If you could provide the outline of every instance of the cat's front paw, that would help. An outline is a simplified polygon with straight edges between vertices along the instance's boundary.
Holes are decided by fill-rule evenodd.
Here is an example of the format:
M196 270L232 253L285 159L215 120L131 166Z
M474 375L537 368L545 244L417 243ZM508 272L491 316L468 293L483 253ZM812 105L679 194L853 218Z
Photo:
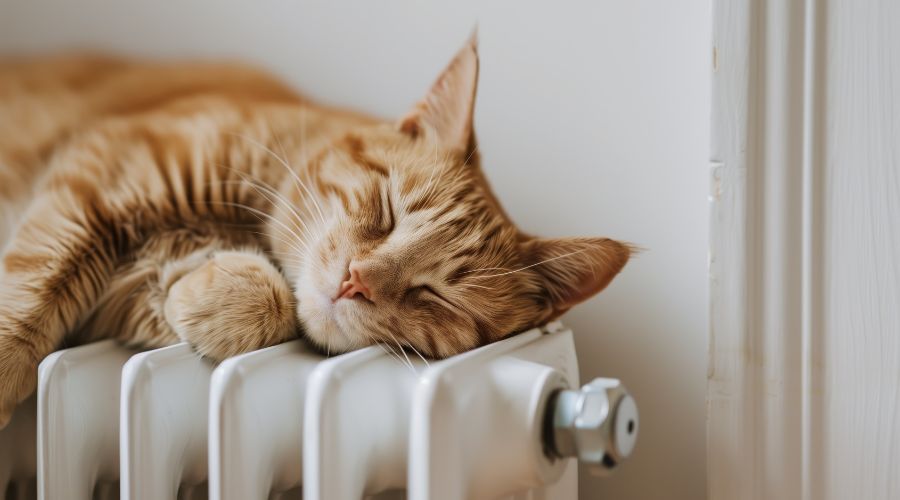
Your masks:
M182 276L169 287L164 309L166 319L170 326L181 339L190 343L200 354L217 360L280 343L296 336L296 319L294 298L285 279L265 257L251 252L219 252L198 268Z
M33 353L33 347L23 340L13 335L0 332L0 430L8 424L17 405L33 393L37 382L37 362Z

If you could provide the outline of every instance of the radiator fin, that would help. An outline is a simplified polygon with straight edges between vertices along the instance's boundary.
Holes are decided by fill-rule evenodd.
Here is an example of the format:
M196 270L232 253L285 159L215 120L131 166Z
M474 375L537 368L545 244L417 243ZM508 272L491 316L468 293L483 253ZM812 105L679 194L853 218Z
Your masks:
M127 500L246 500L250 499L305 500L459 500L473 498L520 500L576 500L577 466L570 460L552 460L543 453L542 430L548 400L554 391L579 385L572 331L554 323L440 362L401 357L378 345L327 359L298 340L229 359L217 365L197 356L186 343L139 353L107 341L55 352L40 365L38 396L20 406L9 426L0 432L0 491L16 499Z

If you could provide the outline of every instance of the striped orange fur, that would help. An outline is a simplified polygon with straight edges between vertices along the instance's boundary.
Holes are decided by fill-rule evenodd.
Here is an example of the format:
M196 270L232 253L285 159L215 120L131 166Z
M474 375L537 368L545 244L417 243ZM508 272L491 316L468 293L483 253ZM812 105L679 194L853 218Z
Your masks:
M37 363L59 346L109 337L138 346L162 346L183 339L214 359L282 342L302 332L314 345L333 353L379 343L394 349L409 348L425 356L444 357L482 345L550 320L604 288L629 259L630 246L603 238L540 239L520 232L503 211L483 176L472 125L478 69L477 47L474 38L461 49L421 102L395 124L312 103L262 71L235 64L135 62L93 56L2 62L0 66L0 241L4 245L0 270L0 426L5 425L15 405L34 391Z

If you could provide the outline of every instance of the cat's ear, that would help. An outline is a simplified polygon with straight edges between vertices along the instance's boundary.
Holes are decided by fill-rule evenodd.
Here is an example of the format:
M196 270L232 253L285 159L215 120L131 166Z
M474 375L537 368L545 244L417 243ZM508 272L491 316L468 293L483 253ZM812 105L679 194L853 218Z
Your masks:
M543 282L543 287L549 296L554 308L553 317L559 316L573 306L591 297L605 288L626 264L633 250L631 245L605 238L570 238L552 239L530 238L522 241L522 248L527 262L533 265L532 269L539 274Z
M399 121L399 129L409 135L415 137L433 133L439 144L447 149L467 152L474 147L473 118L479 67L477 48L477 32L473 31L471 36L436 80L426 96L414 106L412 110Z

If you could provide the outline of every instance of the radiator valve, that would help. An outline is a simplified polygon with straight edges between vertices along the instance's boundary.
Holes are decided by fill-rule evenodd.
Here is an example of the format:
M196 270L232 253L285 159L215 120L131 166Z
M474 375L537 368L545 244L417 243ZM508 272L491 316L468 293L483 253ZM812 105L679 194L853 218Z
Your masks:
M598 378L585 385L579 390L563 390L558 393L550 410L552 418L548 435L550 452L557 457L577 457L580 461L593 466L591 471L602 475L613 469L631 454L635 444L638 431L638 410L635 402L618 379Z

